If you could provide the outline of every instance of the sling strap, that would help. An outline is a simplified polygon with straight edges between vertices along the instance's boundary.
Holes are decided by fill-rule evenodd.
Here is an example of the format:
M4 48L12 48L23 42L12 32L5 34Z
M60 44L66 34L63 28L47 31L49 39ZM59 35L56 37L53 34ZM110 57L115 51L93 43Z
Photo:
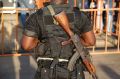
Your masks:
M47 7L53 17L54 16L55 14L55 12L52 6L53 5L48 5ZM58 22L53 18L54 22L54 24L58 25Z

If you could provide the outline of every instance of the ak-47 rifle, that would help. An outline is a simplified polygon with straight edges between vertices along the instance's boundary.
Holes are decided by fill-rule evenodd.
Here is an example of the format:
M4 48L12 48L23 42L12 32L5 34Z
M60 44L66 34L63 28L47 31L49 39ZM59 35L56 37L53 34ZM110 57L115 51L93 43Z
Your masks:
M54 15L55 20L59 23L59 24L66 32L70 37L70 38L75 46L77 51L76 52L73 56L73 58L71 58L71 62L69 62L68 67L69 70L71 71L73 68L73 66L76 60L80 57L81 57L84 64L88 72L92 75L93 79L97 79L96 72L96 70L93 64L92 65L92 61L91 63L88 58L87 58L84 50L84 46L81 44L80 39L78 35L73 33L73 32L70 28L70 26L67 15L66 14L63 10L62 12L61 12L58 14Z

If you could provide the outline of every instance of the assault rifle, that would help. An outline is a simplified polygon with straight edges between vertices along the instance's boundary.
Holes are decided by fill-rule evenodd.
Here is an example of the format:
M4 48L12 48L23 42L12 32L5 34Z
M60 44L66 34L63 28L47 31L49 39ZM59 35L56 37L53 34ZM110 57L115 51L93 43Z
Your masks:
M71 72L73 69L73 67L76 61L79 57L81 57L84 64L87 70L92 76L93 79L97 79L96 72L96 70L93 64L91 64L93 63L89 61L88 56L87 58L84 50L84 46L81 44L80 39L78 35L73 33L73 32L70 28L70 26L67 15L66 14L64 11L61 12L55 15L54 16L55 19L59 24L66 32L70 37L70 38L75 46L76 48L76 52L71 59L68 65L68 68Z

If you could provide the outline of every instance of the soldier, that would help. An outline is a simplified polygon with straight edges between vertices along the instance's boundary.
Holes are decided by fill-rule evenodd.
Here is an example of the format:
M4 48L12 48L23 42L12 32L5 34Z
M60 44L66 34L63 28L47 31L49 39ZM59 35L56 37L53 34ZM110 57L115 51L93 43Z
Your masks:
M67 64L74 53L75 50L73 49L75 48L71 41L67 39L69 39L69 37L63 29L58 25L53 17L56 14L64 10L66 13L69 19L70 24L72 25L71 29L80 36L80 40L83 45L86 46L93 46L95 43L95 36L92 30L92 27L90 19L82 12L81 12L78 10L76 8L74 12L70 7L65 4L67 0L51 0L49 5L48 6L38 10L34 14L30 15L25 24L25 27L23 32L22 43L21 43L23 48L28 51L33 50L34 48L35 55L36 61L37 59L38 68L35 75L35 79L76 79L84 79L84 74L82 69L83 65L81 62L81 59L77 60L75 65L73 71L69 71L67 68ZM60 60L61 58L61 62Z

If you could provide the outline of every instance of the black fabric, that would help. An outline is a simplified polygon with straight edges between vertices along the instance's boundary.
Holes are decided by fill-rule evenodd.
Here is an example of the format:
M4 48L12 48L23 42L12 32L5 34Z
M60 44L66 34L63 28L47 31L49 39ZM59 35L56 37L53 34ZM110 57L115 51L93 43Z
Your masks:
M27 19L23 33L28 36L37 38L43 43L41 44L37 44L39 45L35 48L36 58L40 56L48 57L69 59L73 54L74 53L73 51L74 47L72 43L69 44L64 46L60 46L62 41L68 40L69 37L63 29L58 25L53 24L52 16L50 14L49 10L46 9L48 8L42 8L44 9L40 9L35 13L33 14ZM66 12L69 19L70 20L71 28L74 32L80 35L81 34L92 30L91 22L85 14L81 12L77 11L74 12L67 7L65 6L67 5L59 6L55 6L57 5L53 6L53 7L56 13L58 13L64 10ZM50 71L49 68L52 62L44 61L39 61L38 64L39 71L35 74L37 75L36 77L35 79L50 79L49 76L45 76L48 75ZM76 72L78 70L74 69L76 70L71 74L69 74L71 78L72 79L77 79ZM53 44L51 49L51 42L50 43L49 39L52 38L55 37L55 39L51 40L54 42L58 41L54 47ZM61 76L57 76L59 77L56 79L68 79ZM64 77L65 75L63 73L64 70L61 70L61 72L59 73L63 74ZM62 68L66 70L68 71L67 68ZM60 69L55 68L59 71L57 73L59 72ZM37 76L41 76L41 78L39 78ZM53 49L53 51L52 48L55 48L56 50ZM40 62L40 66L39 64ZM41 65L42 63L42 67ZM42 68L46 68L44 69ZM66 76L67 74L68 74L67 72ZM56 39L58 40L55 40ZM53 53L55 54L52 54ZM46 69L47 68L47 71Z
M42 23L42 17L43 11L41 9L39 10L35 13L34 12L31 16L30 15L26 21L23 33L24 34L28 36L39 38L43 37L42 36L42 32L41 27L43 26L39 23ZM39 14L39 15L38 16L38 14ZM30 32L31 32L31 33L30 34Z
M53 17L50 15L46 15L45 17L44 15L44 19L45 25L53 25L54 24L53 21ZM72 13L68 13L67 15L69 22L74 22L74 14ZM49 20L48 21L48 19L49 19Z
M40 29L44 28L44 25L42 21L43 21L43 16L42 18L43 12L41 8L40 10L39 10L35 13L30 16L27 20L25 25L24 32L23 33L29 36L35 37L39 38L37 37L41 38L39 37L44 37L42 34L42 30ZM75 23L73 27L72 25L73 31L80 33L84 33L92 30L93 27L92 27L90 19L88 19L87 15L86 15L82 12L77 12L73 13L75 14ZM56 12L62 11L60 10L63 10L64 8L60 9L58 8L54 10L56 10ZM25 32L27 32L28 29L30 33L30 31L34 32L34 34L32 34L28 35L30 34ZM65 10L66 10L69 12L69 10L67 10L68 9L69 8L65 8ZM50 20L48 19L48 21L52 21ZM43 33L46 34L46 32Z
M58 25L54 24L53 19L53 17L50 12L48 8L44 8L43 11L43 16L45 17L43 17L45 32L43 33L46 33L47 37L51 37L55 36L60 37L66 37L67 39L68 36L64 30L63 29L63 28ZM70 24L71 22L74 26L73 21L74 23L74 16L73 11L70 11L66 5L60 6L61 5L57 6L56 5L52 6L52 7L56 14L57 13L58 13L64 10L66 13L68 17Z
M35 48L36 60L38 56L39 58L39 56L42 57L48 57L59 58L57 57L65 59L69 59L72 55L74 53L73 50L74 47L72 43L69 44L64 46L61 46L61 42L65 40L64 38L59 37L55 39L57 39L57 41L53 38L49 39L52 41L53 41L53 43L48 43L48 42L50 42L51 41L48 41L47 39L44 43L43 43L37 44L39 45Z
M91 21L87 16L86 14L77 10L76 12L75 10L75 25L78 33L78 30L80 34L90 31L93 29L91 22Z
M75 67L73 71L71 72L70 72L66 69L67 65L67 63L60 63L56 65L53 71L52 78L51 77L51 73L50 64L49 66L50 62L49 64L47 62L46 65L41 67L42 68L38 68L37 73L36 71L35 78L33 79L85 79L83 69L82 71L82 66L81 62L78 62ZM43 63L39 63L42 65L43 65Z

